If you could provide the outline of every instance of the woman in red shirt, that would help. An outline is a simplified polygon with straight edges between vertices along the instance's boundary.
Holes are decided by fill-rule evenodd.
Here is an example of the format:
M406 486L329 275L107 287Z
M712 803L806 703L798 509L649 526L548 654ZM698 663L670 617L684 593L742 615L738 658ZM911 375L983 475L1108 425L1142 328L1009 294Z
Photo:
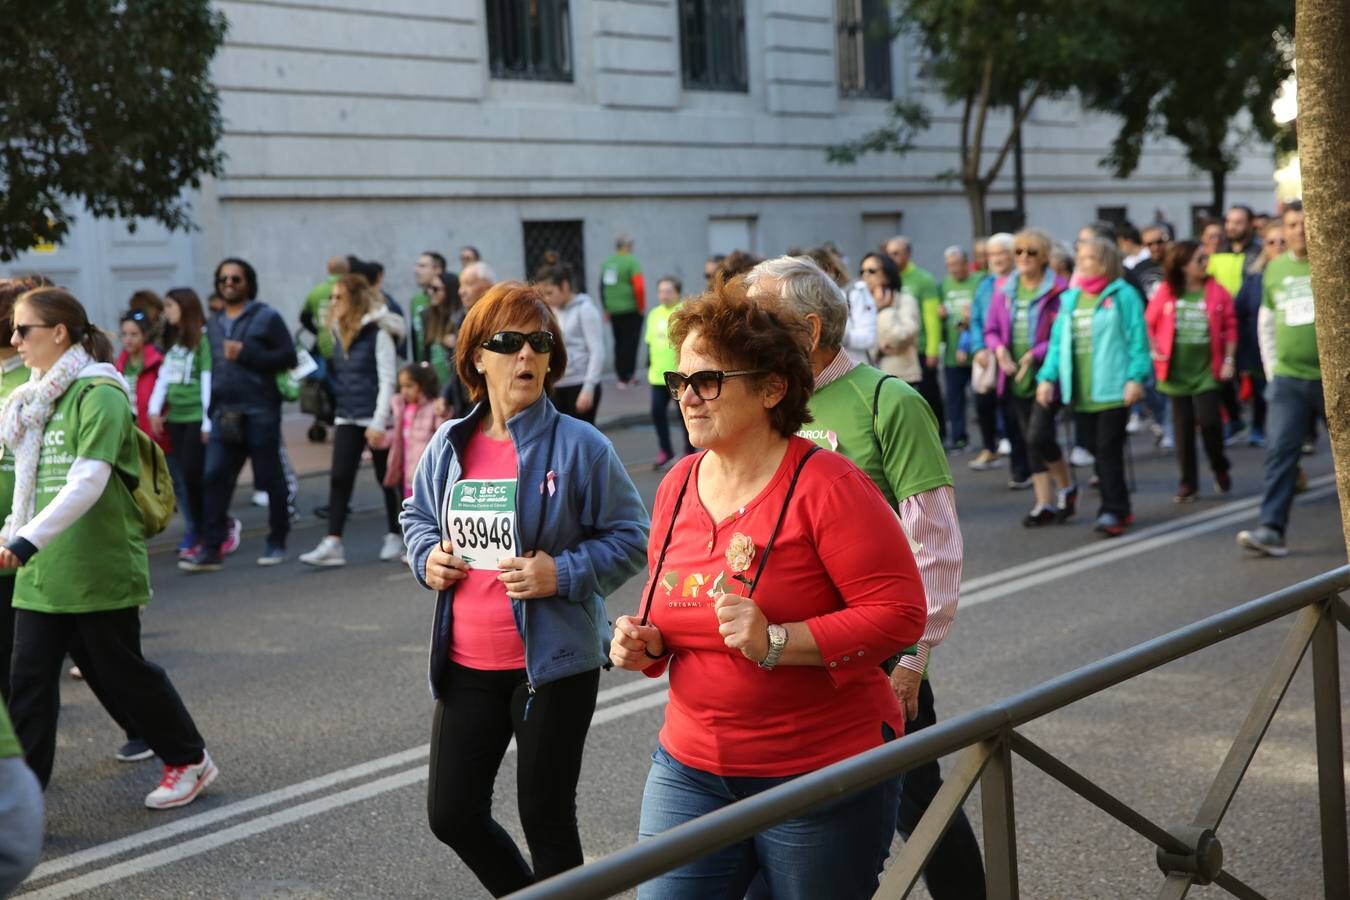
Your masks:
M693 444L705 451L683 459L665 478L656 497L645 600L638 616L619 617L610 651L615 665L657 676L670 669L670 699L643 799L640 834L643 838L891 740L903 731L904 715L880 663L921 637L926 615L923 586L898 519L870 480L848 460L794 435L805 421L813 379L808 357L812 324L779 307L749 300L735 281L686 304L670 321L671 340L680 348L679 371L666 373L666 383L679 403ZM774 898L870 897L889 849L899 796L898 778L797 818L643 885L639 898L740 897L758 873Z

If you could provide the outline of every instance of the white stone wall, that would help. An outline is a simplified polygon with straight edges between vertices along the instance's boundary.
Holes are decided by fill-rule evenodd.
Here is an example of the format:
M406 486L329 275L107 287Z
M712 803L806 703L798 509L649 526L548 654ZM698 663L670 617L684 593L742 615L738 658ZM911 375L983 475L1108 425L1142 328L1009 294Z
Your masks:
M617 233L631 233L648 274L675 273L696 286L713 237L748 229L758 254L832 239L855 261L901 217L922 265L939 269L944 246L969 239L970 225L960 187L937 177L956 165L958 115L919 78L915 59L898 43L893 54L896 97L918 97L933 109L934 125L906 157L873 157L848 167L827 163L825 148L884 123L888 103L838 97L832 0L746 0L749 90L742 94L683 89L676 0L571 0L573 83L496 80L489 77L483 3L476 0L219 0L231 29L215 67L225 118L226 173L195 198L201 230L174 252L202 289L221 255L243 255L258 267L265 297L292 315L331 254L351 252L386 263L389 290L401 298L412 291L411 266L420 251L437 248L452 258L460 244L476 244L504 276L522 277L522 220L583 219L590 287ZM1135 221L1149 221L1158 207L1185 228L1191 205L1208 199L1209 181L1192 173L1175 145L1151 148L1140 173L1125 183L1111 179L1097 164L1115 131L1111 121L1085 116L1073 102L1041 102L1024 135L1030 220L1068 238L1099 206L1126 205ZM1231 200L1273 206L1269 153L1256 149L1229 180ZM989 208L1011 207L1011 159ZM991 158L1006 130L1006 112L999 112L985 136ZM75 265L96 282L108 261L89 256Z

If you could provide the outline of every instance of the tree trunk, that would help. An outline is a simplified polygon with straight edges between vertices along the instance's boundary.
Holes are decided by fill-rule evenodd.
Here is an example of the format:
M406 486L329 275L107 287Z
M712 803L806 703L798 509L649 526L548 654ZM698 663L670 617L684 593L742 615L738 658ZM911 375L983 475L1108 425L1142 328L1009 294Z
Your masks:
M989 232L988 228L989 224L986 210L987 188L979 178L974 179L963 179L963 185L970 215L972 231L972 243L976 240L987 236Z
M1316 327L1331 443L1337 478L1344 535L1350 548L1350 229L1345 228L1350 219L1350 66L1346 66L1346 47L1350 45L1350 5L1343 0L1298 0L1296 7L1296 63L1298 75L1298 140L1304 187L1309 256L1316 307Z
M1215 217L1221 219L1225 212L1226 168L1215 168L1210 171L1212 186L1212 212Z

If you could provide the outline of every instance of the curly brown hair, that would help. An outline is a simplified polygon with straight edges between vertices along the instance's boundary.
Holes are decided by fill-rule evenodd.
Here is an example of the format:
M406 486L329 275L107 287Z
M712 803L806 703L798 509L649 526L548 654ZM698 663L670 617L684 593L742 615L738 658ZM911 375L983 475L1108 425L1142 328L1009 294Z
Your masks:
M476 404L487 397L486 381L475 365L474 352L496 333L523 322L536 322L539 329L553 333L554 344L544 382L545 392L551 392L555 383L565 373L567 358L560 325L536 285L513 281L497 282L472 305L460 328L456 351L456 371L462 383L469 388L471 398Z
M669 339L678 349L690 335L695 335L701 351L718 359L729 368L763 370L764 374L749 377L753 389L761 388L774 378L781 378L786 386L784 396L768 413L772 427L784 436L791 436L812 419L807 405L815 383L809 356L813 332L805 320L776 299L763 297L749 298L742 277L726 281L718 278L712 288L696 298L687 301L672 315L669 324Z

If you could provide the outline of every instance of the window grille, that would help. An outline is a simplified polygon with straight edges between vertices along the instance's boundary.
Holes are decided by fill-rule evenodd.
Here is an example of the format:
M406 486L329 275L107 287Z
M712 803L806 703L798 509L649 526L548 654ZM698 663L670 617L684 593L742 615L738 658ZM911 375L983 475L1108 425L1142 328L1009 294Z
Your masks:
M570 82L573 78L569 0L487 0L486 15L491 75L495 78Z
M692 89L743 92L748 91L744 0L679 0L683 79L684 87Z

